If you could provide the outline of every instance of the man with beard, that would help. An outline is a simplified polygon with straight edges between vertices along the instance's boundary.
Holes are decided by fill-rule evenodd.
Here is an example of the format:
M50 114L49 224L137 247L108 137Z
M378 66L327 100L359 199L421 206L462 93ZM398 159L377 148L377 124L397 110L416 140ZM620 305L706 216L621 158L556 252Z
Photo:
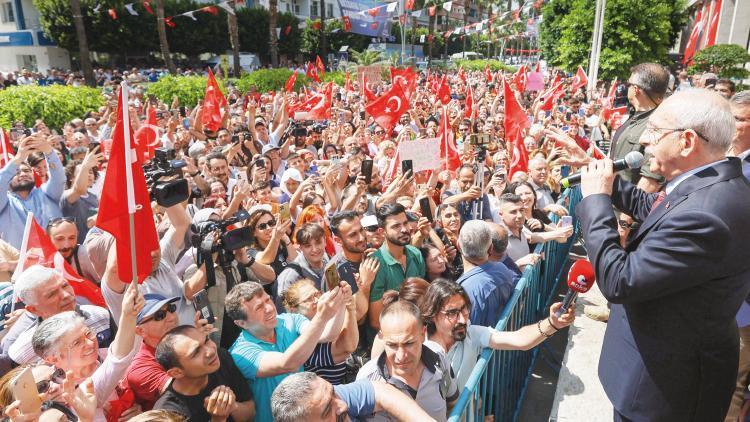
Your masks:
M47 226L47 233L56 249L60 254L76 271L81 276L95 283L99 284L101 277L93 265L86 247L78 243L78 229L74 219L67 217L51 219Z
M479 186L475 185L475 170L473 165L469 164L464 164L458 171L457 176L460 192L445 191L443 195L443 203L454 205L458 209L461 214L463 221L468 221L474 219L472 213L473 205L477 200L481 205L481 219L488 221L492 221L492 213L488 195L482 192Z
M424 278L426 270L424 260L419 250L410 245L411 238L405 208L397 203L391 203L378 208L377 215L379 226L383 228L385 233L385 242L373 255L379 262L379 268L372 286L370 294L369 318L370 326L376 330L380 328L380 314L383 308L382 299L384 293L389 290L398 290L405 279L411 277L417 277Z
M367 249L367 243L365 231L361 223L359 214L353 211L342 211L333 216L330 224L334 241L341 247L341 251L332 258L328 266L335 266L340 279L347 282L351 286L356 306L358 321L362 321L368 310L371 287L376 274L380 268L379 261L372 256L364 257ZM325 280L326 285L329 280Z
M495 330L492 326L471 325L469 316L471 305L467 292L458 283L445 279L437 279L430 284L420 304L420 310L426 323L428 339L424 344L431 348L446 354L455 377L455 381L459 391L463 389L482 350L487 347L497 350L528 350L539 344L559 330L571 324L575 317L575 309L574 305L558 318L554 315L562 304L556 303L550 307L550 314L548 318L522 328L513 332L503 332Z
M59 202L65 187L66 176L62 164L58 155L40 133L21 139L17 154L0 171L0 190L11 190L6 194L0 194L0 225L3 239L17 249L21 248L26 218L28 213L32 212L37 222L44 228L52 218L61 217ZM36 151L42 152L47 160L49 172L49 181L35 189L35 182L32 168L26 162L29 155Z

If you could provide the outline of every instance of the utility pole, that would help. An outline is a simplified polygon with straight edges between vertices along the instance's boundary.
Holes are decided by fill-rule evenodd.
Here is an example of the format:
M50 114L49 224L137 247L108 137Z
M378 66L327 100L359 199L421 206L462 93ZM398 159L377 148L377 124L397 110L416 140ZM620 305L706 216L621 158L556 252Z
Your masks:
M596 88L598 75L600 55L603 32L603 27L606 8L606 0L596 0L596 6L594 24L594 30L592 36L592 45L587 75L588 79L587 94L591 97Z

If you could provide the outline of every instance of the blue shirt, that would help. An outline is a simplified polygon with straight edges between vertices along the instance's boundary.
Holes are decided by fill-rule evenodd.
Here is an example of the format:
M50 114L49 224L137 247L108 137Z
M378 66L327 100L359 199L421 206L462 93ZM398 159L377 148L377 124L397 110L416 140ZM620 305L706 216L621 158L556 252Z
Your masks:
M281 381L291 373L282 374L271 377L258 378L256 375L263 356L268 352L284 353L301 334L301 331L310 321L300 314L279 314L275 331L276 335L276 344L266 342L257 338L244 329L240 335L231 347L229 351L236 365L249 384L256 404L256 413L255 420L260 422L273 421L270 404L272 393ZM293 372L302 372L302 366Z
M353 419L360 418L365 418L371 415L375 412L375 392L371 381L367 380L358 380L353 383L344 385L334 385L333 387L336 394L347 404L349 417Z
M495 327L503 310L505 304L510 297L514 289L513 274L506 266L498 262L489 261L481 265L473 268L464 273L457 281L466 291L471 301L470 322L475 325Z
M65 187L66 178L64 169L57 153L53 152L46 157L49 170L49 180L38 188L33 188L25 200L8 190L12 179L17 173L19 166L13 160L0 170L0 230L3 239L17 249L21 248L27 213L32 212L36 221L42 228L46 228L47 224L50 219L62 216L59 203Z

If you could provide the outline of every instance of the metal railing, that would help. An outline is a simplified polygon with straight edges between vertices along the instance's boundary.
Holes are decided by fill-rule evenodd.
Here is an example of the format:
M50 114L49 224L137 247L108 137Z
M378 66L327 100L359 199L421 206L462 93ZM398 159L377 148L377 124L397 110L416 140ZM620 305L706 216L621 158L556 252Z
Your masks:
M495 351L488 348L483 350L460 396L449 417L449 422L468 421L484 421L486 415L494 415L494 421L503 422L514 421L518 416L531 372L539 347L526 351ZM537 321L547 316L552 297L556 289L558 280L565 266L573 243L580 233L578 221L575 217L575 207L580 200L580 189L566 189L558 203L567 207L574 222L574 233L565 244L551 241L538 246L535 253L544 252L546 258L533 267L527 267L505 307L495 329L502 331L513 331ZM558 219L553 216L553 222Z

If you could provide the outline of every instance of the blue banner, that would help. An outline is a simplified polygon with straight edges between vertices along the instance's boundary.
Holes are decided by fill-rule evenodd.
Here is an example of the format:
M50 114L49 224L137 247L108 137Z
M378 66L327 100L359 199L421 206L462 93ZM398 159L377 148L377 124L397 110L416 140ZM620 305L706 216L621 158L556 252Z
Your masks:
M384 2L372 0L338 0L340 9L341 15L349 17L352 25L349 32L363 35L371 37L386 37L390 35L392 13L387 12L387 7ZM376 17L366 12L375 8L379 6Z

